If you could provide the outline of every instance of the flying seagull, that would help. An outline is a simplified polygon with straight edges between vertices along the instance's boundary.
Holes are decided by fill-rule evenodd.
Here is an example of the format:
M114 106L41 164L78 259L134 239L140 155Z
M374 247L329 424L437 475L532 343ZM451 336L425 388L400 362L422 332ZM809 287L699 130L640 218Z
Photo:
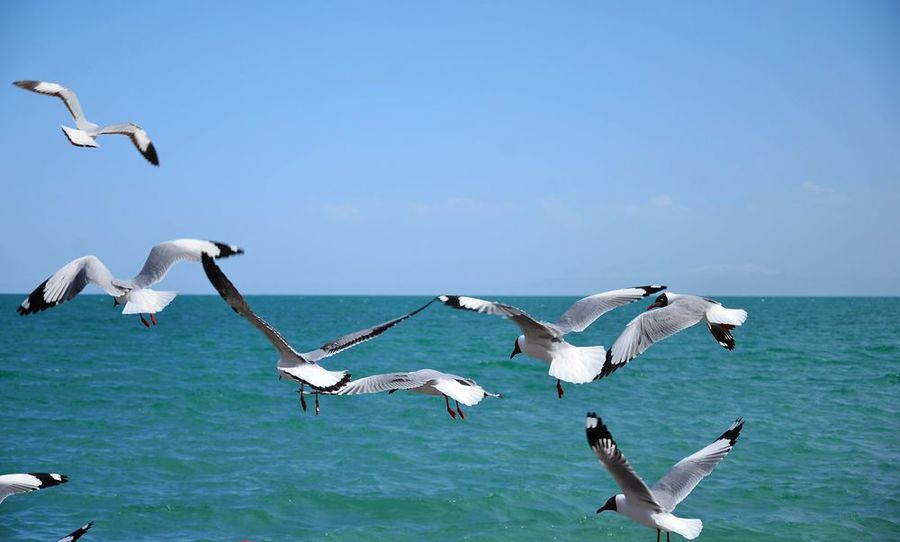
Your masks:
M501 398L502 395L488 392L478 385L474 380L430 369L422 369L417 371L381 374L350 381L333 393L339 395L349 395L375 393L386 391L391 394L399 390L406 390L419 393L444 397L447 410L451 417L456 418L457 412L462 420L466 417L458 404L461 402L467 406L474 406L487 396ZM456 411L450 408L449 399L455 400Z
M77 296L88 283L94 283L115 298L113 307L123 303L123 314L139 314L142 323L149 328L150 324L142 314L148 313L153 324L157 324L155 313L162 311L176 296L176 292L151 290L150 287L163 279L173 265L182 260L199 261L202 253L208 253L219 259L245 252L240 247L223 243L193 239L179 239L158 244L152 248L139 274L129 280L114 278L106 266L96 256L85 256L74 260L57 271L37 287L16 309L21 316L36 313L70 300Z
M643 314L636 317L626 325L625 329L607 352L603 367L596 379L604 377L612 373L643 352L652 345L704 320L713 336L721 346L729 350L734 350L735 342L732 333L733 328L742 324L747 319L747 312L741 309L729 309L714 300L691 295L678 294L667 292L659 295Z
M19 87L37 93L60 98L64 103L76 122L77 128L61 126L63 132L71 144L81 147L100 147L96 142L96 136L116 134L128 136L134 145L146 160L155 166L159 165L158 155L147 133L140 127L132 123L117 124L101 127L87 120L82 110L76 94L72 91L56 83L28 80L12 82Z
M488 314L502 315L509 318L519 327L523 334L517 337L510 358L522 352L549 364L549 374L557 379L557 392L560 399L564 394L561 381L578 384L590 382L601 372L606 356L606 350L601 346L577 347L565 341L564 336L571 332L581 332L602 315L615 308L633 302L664 289L662 285L650 285L615 290L588 296L576 302L554 323L536 320L521 309L506 304L462 296L441 295L437 298L450 307Z
M261 331L278 351L280 355L277 366L279 375L299 383L300 402L304 412L307 408L303 388L308 385L315 393L315 413L319 414L319 394L334 392L349 381L351 375L346 371L329 371L318 365L319 361L380 335L392 327L423 310L432 303L433 299L423 306L405 315L374 326L350 333L324 344L320 348L304 353L297 352L284 338L279 332L252 311L249 305L240 293L227 277L208 255L204 254L202 258L203 267L212 285L233 310Z
M619 449L602 420L594 412L588 412L586 419L586 434L588 443L602 464L609 472L624 493L609 498L595 513L600 513L607 510L615 511L639 523L657 531L657 542L659 542L660 531L665 531L669 542L669 533L673 531L690 540L696 538L702 530L702 521L698 519L687 519L676 517L672 513L677 505L686 498L698 483L712 472L733 447L743 427L743 421L739 418L711 444L678 462L651 488L639 477Z
M74 542L82 537L92 526L94 522L89 522L89 523L79 528L57 542Z
M9 496L14 494L25 493L50 487L68 482L68 476L55 473L28 473L26 474L10 474L0 475L0 503Z

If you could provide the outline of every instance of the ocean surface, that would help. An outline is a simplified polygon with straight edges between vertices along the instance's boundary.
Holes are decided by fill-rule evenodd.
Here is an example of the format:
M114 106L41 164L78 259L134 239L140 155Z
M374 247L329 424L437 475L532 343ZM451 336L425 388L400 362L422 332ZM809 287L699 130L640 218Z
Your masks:
M321 415L301 411L295 386L276 377L276 352L261 334L214 296L179 296L159 317L159 326L146 330L136 317L120 315L107 296L85 296L40 314L20 318L14 309L24 296L0 295L0 473L56 471L70 476L69 484L7 499L0 507L0 540L54 541L90 520L96 524L83 541L487 540L654 540L655 533L613 513L593 512L619 490L585 443L584 415L596 409L637 471L651 484L674 463L711 442L740 415L747 424L733 451L677 509L677 515L704 520L701 540L900 540L900 309L896 298L720 298L727 306L747 309L750 319L736 331L736 351L720 349L702 325L660 343L604 381L566 387L561 401L543 363L523 356L508 359L518 330L505 319L433 306L378 338L323 362L328 369L349 369L356 376L429 367L475 379L487 389L505 395L465 409L465 421L450 419L440 398L408 393L323 397ZM248 296L249 302L300 350L310 350L342 334L403 314L428 300L424 297ZM578 345L611 344L625 323L650 304L646 299L606 315L570 341ZM560 297L502 297L540 317L553 320L575 299Z

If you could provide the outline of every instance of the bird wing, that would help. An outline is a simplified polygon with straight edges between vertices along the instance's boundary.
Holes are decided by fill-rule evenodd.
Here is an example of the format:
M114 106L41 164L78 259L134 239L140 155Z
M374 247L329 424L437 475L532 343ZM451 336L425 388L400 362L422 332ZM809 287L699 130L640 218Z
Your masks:
M654 497L666 512L672 512L677 505L685 498L702 479L709 475L724 458L733 447L743 427L743 422L740 417L721 435L712 443L702 449L680 461L651 488Z
M89 282L96 284L113 296L121 295L126 291L113 284L113 276L107 267L95 256L86 256L76 259L62 267L37 287L20 305L16 311L21 315L36 313L70 300L77 296Z
M55 473L24 473L22 474L8 474L0 476L0 502L10 495L29 492L46 488L61 484L68 481L68 476Z
M147 288L162 280L173 265L183 260L194 261L200 261L202 254L206 253L216 259L228 257L237 254L243 254L244 250L236 246L213 241L193 239L178 239L157 244L151 250L140 272L131 281L136 288Z
M594 412L588 412L586 419L586 434L588 443L602 464L610 473L622 490L628 500L634 502L642 502L656 511L662 511L661 507L643 480L639 477L617 446L607 428L600 418Z
M653 344L669 337L680 331L696 324L702 319L702 315L687 311L676 305L671 305L642 313L629 322L607 353L605 364L598 378L605 377L626 364L643 352Z
M83 536L92 526L94 522L89 522L89 523L79 528L57 542L74 542Z
M511 319L520 329L523 333L530 336L551 339L561 338L563 334L554 324L550 324L536 320L519 308L498 302L492 302L476 298L464 296L441 295L436 298L446 305L456 309L467 310L484 314L500 315Z
M128 136L136 148L148 162L155 166L159 166L159 162L158 155L155 148L146 131L139 126L132 123L126 123L107 126L99 129L96 134L103 135L119 134Z
M430 379L414 372L399 372L395 373L390 373L374 375L350 381L334 393L340 395L349 395L375 393L386 391L410 389L419 387L428 383Z
M428 303L405 315L368 328L356 331L338 338L325 344L321 347L313 351L302 353L303 357L312 362L317 362L322 359L336 354L363 342L373 339L399 323L417 314L433 303L435 299L431 299Z
M597 318L615 308L638 300L663 290L667 286L655 285L648 285L603 292L586 297L576 302L554 323L563 333L576 332L581 332L593 323Z
M294 350L281 334L264 320L253 312L248 304L237 289L214 262L212 257L203 252L202 261L204 270L211 283L220 295L234 311L246 319L253 325L262 332L282 355L294 357L303 362L307 361L298 353Z
M79 129L84 129L88 122L84 115L76 94L72 91L56 83L36 81L32 80L13 81L13 84L21 88L37 93L60 98L63 102L73 117Z

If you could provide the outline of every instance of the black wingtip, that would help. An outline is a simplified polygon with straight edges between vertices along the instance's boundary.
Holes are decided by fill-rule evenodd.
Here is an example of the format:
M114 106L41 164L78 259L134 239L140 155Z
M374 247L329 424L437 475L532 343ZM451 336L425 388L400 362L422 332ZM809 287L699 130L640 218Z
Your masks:
M724 432L717 440L727 439L732 447L740 435L742 429L744 425L744 422L742 418L738 418L732 425L729 429Z
M148 162L157 167L159 166L159 160L157 152L152 142L148 146L146 150L141 153L146 158Z
M74 542L81 538L93 525L93 520L85 525L74 531L68 535L62 540L66 540L69 542Z
M639 286L635 288L644 290L644 297L651 295L666 289L668 287L665 285L647 285L643 286Z
M621 367L626 364L612 364L612 354L610 350L607 350L606 354L606 358L603 366L600 373L594 377L594 381L598 380L607 376L611 374Z
M444 304L453 308L460 309L464 309L460 301L460 296L452 295L441 295L436 298Z
M45 310L64 301L64 300L57 303L47 303L44 299L44 290L49 279L49 278L44 281L28 295L28 296L17 308L17 313L22 316L37 313Z
M66 475L54 473L27 473L41 481L41 489L54 486L68 482L68 476Z
M223 243L215 241L209 241L212 243L219 249L219 254L215 257L218 259L230 257L230 256L244 254L244 249L241 248L235 245L230 245Z
M34 87L40 82L32 80L18 80L11 83L20 88L27 89L29 90Z
M734 350L735 346L735 341L731 329L734 327L724 324L718 324L710 322L707 322L708 328L718 343L724 348L728 350Z
M599 440L609 440L614 442L610 433L600 417L594 412L588 412L586 416L586 435L588 443L591 447L597 444Z

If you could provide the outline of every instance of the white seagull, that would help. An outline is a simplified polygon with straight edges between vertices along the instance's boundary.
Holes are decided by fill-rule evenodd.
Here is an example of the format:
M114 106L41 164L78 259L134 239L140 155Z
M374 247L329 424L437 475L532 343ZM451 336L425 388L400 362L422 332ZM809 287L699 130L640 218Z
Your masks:
M714 300L691 295L678 294L667 292L658 296L645 312L629 322L624 330L606 354L606 359L598 379L609 375L643 352L652 345L704 320L713 336L721 346L732 351L735 345L734 337L731 332L734 327L742 325L747 318L747 312L741 309L729 309Z
M58 97L62 100L73 117L76 123L77 129L65 126L61 126L63 132L72 145L83 147L100 147L96 142L96 136L114 134L127 135L145 159L155 166L159 165L158 155L146 131L132 123L119 124L102 127L87 120L82 110L76 94L72 91L56 83L28 80L12 82L18 87L41 94Z
M89 523L79 528L57 542L74 542L82 537L92 526L94 522L89 522Z
M68 481L68 476L55 473L26 473L24 474L10 474L0 475L0 503L11 495L39 490L65 483Z
M668 541L670 532L675 532L690 540L696 538L702 530L702 521L698 519L687 519L676 517L672 513L677 505L686 498L698 483L712 472L733 447L743 427L743 421L739 418L711 444L678 462L651 488L640 478L620 451L602 420L594 412L588 412L586 419L586 434L589 445L624 493L608 498L604 505L595 512L599 514L606 510L615 511L641 524L657 531L657 542L660 537L660 531L666 531Z
M571 332L581 332L602 315L615 308L633 302L664 289L662 285L650 285L615 290L591 295L576 302L554 323L536 320L521 309L502 303L492 302L470 297L442 295L437 298L450 307L488 314L501 315L510 318L524 333L517 337L510 358L522 352L549 364L549 374L557 379L557 392L560 399L563 395L561 381L578 384L590 382L601 372L607 353L602 346L576 347L565 341L564 336Z
M122 314L139 314L143 324L149 328L150 324L142 314L149 313L152 324L156 324L155 313L162 311L176 296L176 292L151 290L150 287L163 279L173 265L182 260L199 261L202 253L208 253L219 259L245 252L240 247L217 242L193 239L179 239L158 244L152 248L139 274L131 279L115 279L105 265L95 256L86 256L75 259L57 271L37 287L16 309L21 316L36 313L70 300L77 296L88 283L94 283L115 298L114 305L124 304Z
M352 380L333 393L339 395L349 395L375 393L386 391L390 394L400 390L406 390L419 393L444 397L447 410L451 417L456 418L457 412L462 420L466 418L459 405L460 402L467 406L473 406L479 403L486 396L502 398L502 394L496 394L488 392L478 385L474 380L430 369L422 369L417 371L391 373L369 376L356 380ZM449 399L453 399L456 403L456 412L449 406Z
M208 255L204 254L202 258L203 267L211 283L221 296L235 312L246 319L264 334L278 351L280 355L277 365L278 375L300 383L300 401L304 412L307 408L304 396L304 386L309 385L315 393L315 413L319 414L319 394L336 391L350 380L351 375L346 371L329 371L318 365L319 361L380 335L392 327L423 310L432 303L433 299L423 306L405 315L374 326L350 333L324 344L320 348L304 353L297 352L284 338L281 334L263 319L254 313L239 291Z

